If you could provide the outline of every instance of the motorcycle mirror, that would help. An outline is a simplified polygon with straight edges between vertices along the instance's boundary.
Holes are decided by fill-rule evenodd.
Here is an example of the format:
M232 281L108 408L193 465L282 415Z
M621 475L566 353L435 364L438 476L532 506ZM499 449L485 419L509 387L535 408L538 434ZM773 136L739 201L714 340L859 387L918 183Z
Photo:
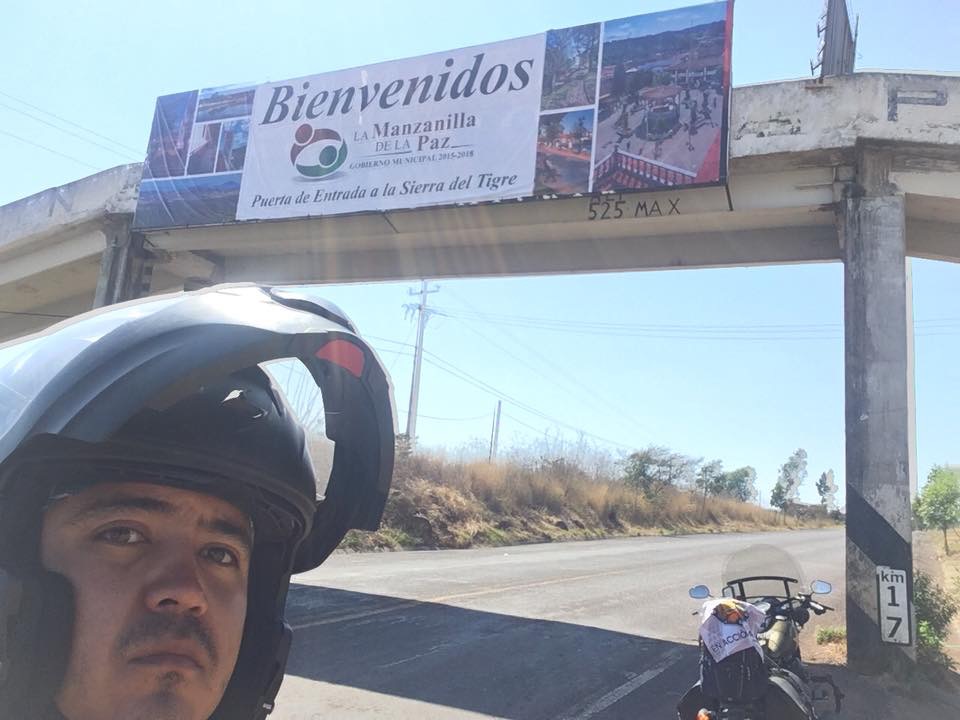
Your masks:
M698 585L689 589L689 596L694 599L706 599L710 597L710 591L708 587L704 585Z
M811 586L811 590L813 594L828 594L832 591L832 587L831 583L821 580L815 580Z

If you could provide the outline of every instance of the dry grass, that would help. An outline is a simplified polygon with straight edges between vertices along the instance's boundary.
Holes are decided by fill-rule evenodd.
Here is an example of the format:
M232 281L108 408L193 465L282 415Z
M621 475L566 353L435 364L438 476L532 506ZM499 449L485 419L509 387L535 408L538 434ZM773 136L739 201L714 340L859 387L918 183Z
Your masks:
M359 550L407 548L463 548L478 545L497 545L630 535L671 534L783 528L784 519L776 512L726 498L704 498L690 491L669 488L650 498L617 482L599 482L574 463L560 459L533 463L475 461L456 463L426 453L399 457L381 530L375 533L350 533L342 547Z

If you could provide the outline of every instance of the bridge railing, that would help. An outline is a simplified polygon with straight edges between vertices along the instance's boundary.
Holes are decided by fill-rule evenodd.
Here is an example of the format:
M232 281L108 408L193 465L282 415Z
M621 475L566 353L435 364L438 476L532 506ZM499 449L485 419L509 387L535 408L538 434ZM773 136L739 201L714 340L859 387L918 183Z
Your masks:
M629 153L616 149L598 164L596 174L600 186L619 172L625 173L628 178L639 181L642 187L656 186L667 187L690 184L694 183L696 176L695 172Z

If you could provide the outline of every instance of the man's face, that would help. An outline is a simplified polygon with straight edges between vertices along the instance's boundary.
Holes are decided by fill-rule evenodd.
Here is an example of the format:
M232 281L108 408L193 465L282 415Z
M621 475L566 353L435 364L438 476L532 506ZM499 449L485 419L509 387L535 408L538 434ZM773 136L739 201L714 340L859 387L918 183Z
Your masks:
M252 536L247 516L232 505L212 496L145 483L104 483L56 503L46 512L42 532L42 561L45 567L66 577L75 589L76 611L72 650L65 681L56 700L67 720L206 720L219 703L236 663L244 625Z

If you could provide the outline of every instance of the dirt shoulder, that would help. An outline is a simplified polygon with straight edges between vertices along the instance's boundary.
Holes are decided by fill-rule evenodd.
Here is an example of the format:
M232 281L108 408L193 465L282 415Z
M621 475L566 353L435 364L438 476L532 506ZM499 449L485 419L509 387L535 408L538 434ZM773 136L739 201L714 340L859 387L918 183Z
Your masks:
M948 673L934 682L916 678L909 680L887 676L868 677L850 671L846 666L846 650L844 644L816 645L816 628L811 624L802 635L802 650L813 674L830 674L846 696L840 714L823 712L824 719L835 718L839 720L894 720L956 717L960 707L960 673ZM951 579L960 575L960 536L953 555L945 556L940 533L916 533L914 539L915 567L931 575L941 586L950 587ZM954 659L960 661L960 627L956 622L953 635L948 641L948 651Z
M845 696L839 713L828 712L828 708L818 707L823 720L930 720L956 717L960 707L960 683L955 679L950 683L935 684L919 681L904 683L888 676L867 677L850 671L845 666L831 663L809 663L811 674L816 675L830 674Z

